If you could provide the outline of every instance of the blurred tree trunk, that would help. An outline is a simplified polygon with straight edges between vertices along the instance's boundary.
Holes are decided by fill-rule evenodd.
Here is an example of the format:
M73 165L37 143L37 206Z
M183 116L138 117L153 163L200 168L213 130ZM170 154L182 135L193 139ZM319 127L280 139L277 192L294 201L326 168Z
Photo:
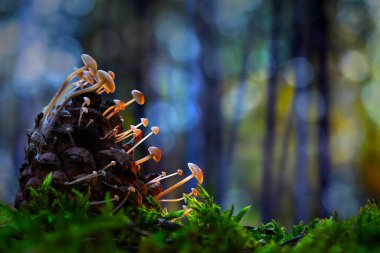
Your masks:
M224 162L222 165L223 170L221 171L226 174L226 178L230 178L230 174L235 156L236 142L240 124L240 119L242 111L242 101L246 101L247 83L247 77L249 72L250 62L250 54L254 38L254 25L255 17L252 12L249 19L250 20L247 26L247 36L244 42L243 48L242 59L242 65L239 77L239 82L232 112L231 121L227 135L227 143L225 147L224 154ZM227 184L228 182L224 183Z
M205 22L200 13L200 5L203 4L202 8L213 17L215 12L215 2L210 0L198 0L197 4L196 23L196 27L201 46L201 54L199 60L199 65L201 69L204 85L201 95L201 107L202 113L200 126L204 126L203 131L204 146L202 150L205 150L204 159L205 171L207 175L206 180L206 184L212 189L217 189L216 194L216 201L220 204L223 200L228 179L225 173L219 171L222 164L222 153L223 149L222 132L221 101L221 88L220 67L218 29L211 23ZM213 181L217 182L217 185L209 185ZM207 178L210 178L209 182Z
M328 46L328 39L326 7L326 0L315 1L315 6L314 34L315 51L317 58L317 89L323 104L318 106L319 115L320 117L318 121L318 148L319 182L319 216L327 217L329 214L323 204L323 199L326 193L328 180L328 176L330 171L330 158L329 135L330 131L329 112L330 108L329 104L329 92L328 69L328 62L327 58Z
M308 174L309 160L308 156L309 132L308 120L310 95L310 83L306 83L304 69L305 60L309 60L308 56L306 52L308 47L306 37L309 31L305 27L307 22L306 17L310 18L309 5L303 0L293 0L293 13L294 18L293 29L294 34L293 45L293 53L295 61L295 93L294 97L295 107L296 147L295 184L295 221L298 222L301 220L307 221L309 217L309 185Z
M281 0L271 0L271 27L270 50L270 62L268 74L269 76L267 88L267 108L265 122L265 131L263 155L263 171L261 195L262 217L263 222L267 222L274 218L273 191L273 166L276 131L275 133L276 122L277 88L279 54L279 30L280 24L279 16L281 8Z

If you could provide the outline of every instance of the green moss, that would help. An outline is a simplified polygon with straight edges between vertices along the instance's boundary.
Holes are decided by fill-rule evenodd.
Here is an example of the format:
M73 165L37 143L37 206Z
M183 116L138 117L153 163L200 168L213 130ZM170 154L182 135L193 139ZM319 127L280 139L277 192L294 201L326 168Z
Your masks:
M76 192L72 194L61 194L50 186L51 180L49 175L39 190L31 190L32 201L29 209L16 210L5 205L0 205L0 252L140 252L158 253L183 252L332 252L380 252L380 201L370 201L355 217L348 219L341 219L336 215L328 219L316 219L308 224L301 223L293 227L292 231L287 231L279 223L275 221L255 227L245 227L239 222L250 207L245 208L234 215L234 208L224 211L218 206L203 188L199 187L200 197L196 199L185 196L185 205L192 210L186 218L181 218L185 211L168 212L160 207L152 197L147 205L138 209L112 214L113 207L108 195L103 211L98 215L88 214L88 197ZM128 218L125 213L129 214Z

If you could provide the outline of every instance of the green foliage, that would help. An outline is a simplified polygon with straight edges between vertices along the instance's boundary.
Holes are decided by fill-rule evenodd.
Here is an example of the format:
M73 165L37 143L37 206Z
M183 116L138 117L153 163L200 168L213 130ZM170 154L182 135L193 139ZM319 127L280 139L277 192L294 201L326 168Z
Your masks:
M244 208L235 215L234 206L229 210L224 211L214 203L212 197L200 186L198 199L192 198L185 195L185 204L190 212L183 210L172 212L168 212L160 207L154 198L149 199L147 205L135 210L127 210L112 214L113 206L108 195L106 197L106 204L100 214L96 215L89 214L88 210L89 204L88 197L75 191L71 194L62 194L50 186L51 176L49 175L39 189L31 191L31 200L29 209L16 210L0 204L0 252L135 252L164 253L177 252L324 252L380 252L380 247L378 243L380 236L380 201L371 201L353 218L340 220L336 214L328 219L316 219L308 224L299 223L289 232L277 222L273 221L256 227L244 227L239 222L250 207Z

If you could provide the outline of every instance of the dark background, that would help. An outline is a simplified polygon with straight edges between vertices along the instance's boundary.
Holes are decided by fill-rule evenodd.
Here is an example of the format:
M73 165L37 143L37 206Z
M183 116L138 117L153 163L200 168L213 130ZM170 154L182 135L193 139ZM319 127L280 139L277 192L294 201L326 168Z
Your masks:
M160 134L151 138L138 150L137 157L143 157L149 144L163 149L164 159L158 164L149 161L143 168L147 171L175 171L180 168L187 170L186 162L197 163L205 172L205 187L223 207L253 205L252 211L244 222L249 225L275 218L286 224L331 214L336 208L343 217L353 215L368 198L380 196L380 130L380 85L379 80L380 2L376 0L286 0L155 1L95 0L1 0L0 8L0 199L11 204L18 187L17 179L27 132L33 125L34 118L50 100L72 69L81 66L80 54L87 53L96 59L100 68L116 72L117 98L128 100L132 89L142 90L147 101L144 106L133 105L124 112L126 125L136 123L142 115L148 117L151 125L160 126ZM194 186L193 182L170 196L179 196ZM171 184L178 179L168 180Z

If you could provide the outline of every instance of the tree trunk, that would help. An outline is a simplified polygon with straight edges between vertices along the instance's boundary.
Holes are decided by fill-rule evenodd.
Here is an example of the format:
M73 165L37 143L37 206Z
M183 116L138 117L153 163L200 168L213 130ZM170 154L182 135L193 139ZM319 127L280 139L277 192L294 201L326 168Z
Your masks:
M277 90L277 69L279 61L279 47L278 43L279 27L279 17L281 4L281 0L272 0L271 5L271 15L272 19L271 30L271 39L270 44L271 56L268 74L269 76L267 88L267 108L265 122L265 131L263 155L263 172L261 193L262 217L263 222L267 222L274 218L273 201L273 163L276 132L275 134L276 118Z
M319 204L320 216L327 217L329 214L323 204L323 199L326 193L328 180L328 176L330 171L330 158L329 135L330 131L329 114L330 105L329 100L329 91L327 51L328 51L327 28L327 19L325 11L326 4L325 0L316 1L315 15L316 13L315 28L315 40L316 53L318 57L317 66L317 90L325 106L318 106L319 113L320 117L318 123L318 143L319 181Z
M228 179L225 174L220 171L222 163L222 128L221 106L220 69L219 49L218 30L214 25L204 21L200 13L200 4L203 3L206 12L213 16L215 9L215 2L207 0L199 0L197 4L198 5L196 19L197 34L201 45L201 55L199 59L199 65L201 69L204 85L201 96L202 113L200 126L204 126L203 130L204 148L205 151L203 164L206 169L205 172L207 176L205 181L211 189L216 189L216 201L220 204L223 200L226 187L226 183ZM213 180L208 181L207 178L214 179L218 185L209 185Z

